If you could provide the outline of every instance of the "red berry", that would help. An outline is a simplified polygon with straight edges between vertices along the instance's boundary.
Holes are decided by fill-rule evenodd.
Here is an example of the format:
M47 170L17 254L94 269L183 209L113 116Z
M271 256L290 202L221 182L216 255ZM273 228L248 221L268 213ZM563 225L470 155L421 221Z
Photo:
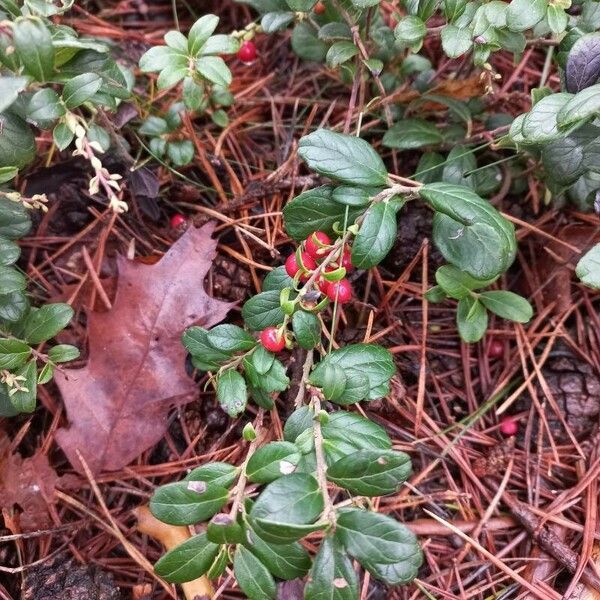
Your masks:
M337 301L338 303L343 304L349 302L352 298L353 293L351 284L346 278L338 281L329 282L325 292L329 299L333 302Z
M508 416L502 419L500 423L500 430L503 435L508 437L516 435L518 431L519 426L517 421L514 417Z
M505 344L497 339L493 339L490 343L488 348L487 353L488 358L493 359L498 359L504 357Z
M186 224L187 221L185 217L181 214L174 214L170 219L170 224L171 228L176 229L180 228L181 227Z
M285 262L285 268L288 275L293 278L300 270L300 264L299 266L296 256L295 252L288 256ZM311 271L317 268L317 265L314 259L305 252L301 252L301 258L302 262L306 271ZM300 278L305 281L306 275L304 275Z
M327 234L320 231L316 231L307 238L304 245L306 251L312 258L317 259L323 258L328 251L327 249L321 246L328 246L331 244L331 240Z
M241 45L238 51L237 55L240 60L245 63L248 64L252 63L257 57L257 49L255 43L252 41L244 41Z
M270 326L263 330L260 334L260 342L266 350L273 352L279 352L285 348L285 339L282 331L281 334L277 327Z
M326 9L325 5L322 3L324 2L318 1L313 8L314 13L318 15L321 15L325 13Z
M351 252L347 249L345 249L342 255L341 262L340 260L341 266L345 268L347 272L350 271L353 267L351 260Z

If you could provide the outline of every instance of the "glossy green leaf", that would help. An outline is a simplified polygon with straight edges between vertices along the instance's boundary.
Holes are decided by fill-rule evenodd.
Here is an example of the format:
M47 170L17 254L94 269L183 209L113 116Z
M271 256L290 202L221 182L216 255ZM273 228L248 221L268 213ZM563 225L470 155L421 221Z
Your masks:
M4 369L13 370L20 367L25 364L31 354L31 348L22 341L14 339L0 338L0 370Z
M591 86L579 92L573 97L562 107L557 116L558 126L563 129L584 120L600 115L600 83Z
M0 167L10 167L20 169L34 160L36 151L35 140L32 130L29 125L22 119L14 114L8 112L0 114ZM0 216L0 235L6 235L2 230L2 216ZM7 237L14 237L15 233L13 236L7 234ZM8 200L0 199L5 202L9 202Z
M11 266L0 266L0 289L3 295L21 291L26 288L26 279L24 275Z
M155 564L155 573L170 583L182 583L199 578L206 573L217 556L220 546L209 541L205 532L192 537L168 552Z
M56 363L62 363L71 361L76 359L80 356L80 352L78 348L74 346L65 344L61 344L53 347L48 350L48 356L50 360Z
M524 31L532 28L545 17L548 6L548 0L512 0L507 10L506 16L509 29L513 31Z
M25 77L5 76L0 76L0 88L2 91L2 96L0 99L0 113L7 109L12 105L19 95L27 86L29 82L29 78Z
M103 82L102 78L98 74L92 73L84 73L75 77L67 82L64 87L62 96L67 108L72 109L82 104L91 98L100 88Z
M222 58L217 56L202 56L196 60L196 68L200 75L215 84L225 87L229 86L232 80L232 76L231 72Z
M213 516L207 526L207 536L210 542L221 544L225 544L240 543L244 541L245 537L244 529L240 523L227 514L220 513Z
M534 105L530 112L526 114L522 124L521 132L528 143L542 143L551 141L561 136L558 127L557 118L562 109L567 105L573 96L567 93L554 93L542 99Z
M279 478L283 475L288 475L293 472L300 459L300 453L297 447L293 443L283 441L279 442L272 442L260 448L253 454L248 463L246 469L247 476L250 481L257 483L269 483Z
M310 571L304 594L305 600L355 600L359 597L358 579L351 561L344 551L336 543L333 539L328 537L323 540Z
M595 289L600 289L600 244L596 244L578 262L576 268L576 273L579 278L585 285Z
M336 41L329 49L326 56L327 65L331 68L335 68L357 55L359 51L355 44L349 41Z
M367 496L379 496L396 492L401 483L407 480L412 471L411 461L409 456L403 452L375 450L361 450L348 455L334 463L327 469L327 478L334 483L356 495Z
M238 545L235 552L233 561L235 577L240 588L250 600L263 600L274 599L277 594L277 586L272 576L267 568L256 556L243 546Z
M191 56L197 56L197 55L213 33L218 25L219 19L216 15L209 14L201 17L194 23L188 34L188 51Z
M201 481L225 488L229 488L236 480L240 469L228 463L222 462L212 462L193 469L185 478L186 481Z
M401 150L416 149L424 146L440 144L443 140L442 134L435 124L421 119L404 119L397 123L384 134L383 140L383 144L387 147L393 148Z
M321 325L317 315L301 310L297 310L292 317L292 327L299 346L309 350L313 348L320 342L321 336Z
M393 202L377 202L368 209L352 247L351 259L354 266L361 269L367 269L375 266L383 260L395 243L397 235L397 225L396 220L397 204Z
M399 43L412 47L420 45L427 32L426 26L422 19L413 15L402 17L398 23L394 31L394 36Z
M460 299L469 296L472 290L483 288L491 284L494 280L478 280L461 271L452 265L444 265L436 271L435 277L438 284L450 298Z
M246 406L248 393L244 378L233 368L229 368L219 375L216 382L216 387L217 399L221 407L229 416L234 417L243 412Z
M381 514L352 508L341 510L338 517L335 538L337 542L346 548L347 552L360 562L382 564L396 564L401 563L405 568L408 575L408 580L412 580L417 574L418 569L422 563L422 553L415 536L409 529L392 518Z
M299 543L281 544L271 544L263 540L254 530L247 531L247 538L243 543L269 570L275 577L285 580L289 580L304 576L309 570L311 563L310 557L307 551Z
M389 391L389 380L394 375L395 371L392 355L383 347L372 344L352 344L334 351L325 357L315 368L310 377L311 383L321 388L326 365L330 364L340 366L345 372L348 381L345 393L352 393L351 381L354 376L366 378L368 383L366 393L362 398L372 400L385 396ZM357 382L356 387L361 387Z
M469 296L459 300L458 304L456 317L458 330L461 337L465 342L472 343L476 342L482 339L487 329L488 323L488 314L483 304L477 300Z
M288 234L295 240L303 240L315 231L323 231L327 233L332 233L334 223L339 223L340 227L352 225L356 219L364 210L359 207L347 207L334 200L332 193L334 189L330 186L322 186L305 192L296 197L284 207L283 214L285 228Z
M387 170L382 160L372 147L366 141L356 137L337 133L329 130L320 129L300 139L298 153L311 169L321 174L351 185L372 186L383 185L387 184Z
M36 405L37 385L37 375L36 360L31 361L15 370L14 375L24 380L17 381L20 389L13 387L9 387L5 384L1 384L8 392L8 400L10 404L14 409L16 414L21 413L30 413L34 411Z
M72 308L67 304L57 303L55 304L47 304L31 311L24 322L23 331L23 336L26 341L32 344L37 344L48 340L53 337L68 325L74 313Z
M18 259L20 255L20 249L19 245L12 241L4 237L0 236L0 266L8 266L14 264Z
M275 326L282 323L285 316L280 305L280 293L276 290L270 290L251 297L242 307L242 316L246 325L252 330L259 331L264 329L269 326Z
M499 290L501 291L488 291L479 293L479 300L488 310L501 317L515 322L526 323L533 317L533 310L531 305L526 299L519 295L509 291Z
M274 523L291 524L308 524L313 522L321 513L323 509L323 499L315 478L309 475L296 473L290 475L286 475L267 485L255 502L250 513L251 517L267 520Z
M54 69L54 62L55 52L50 31L41 18L25 17L14 22L13 29L13 40L15 48L27 73L33 77L39 82L43 82L52 78Z
M155 517L164 522L173 525L191 525L208 519L218 512L227 502L228 491L224 488L214 484L193 480L187 480L168 484L157 488L150 501L150 510Z
M231 352L246 351L250 350L256 346L257 342L251 335L241 328L235 325L229 324L225 324L214 327L208 331L207 338L210 345L224 352Z

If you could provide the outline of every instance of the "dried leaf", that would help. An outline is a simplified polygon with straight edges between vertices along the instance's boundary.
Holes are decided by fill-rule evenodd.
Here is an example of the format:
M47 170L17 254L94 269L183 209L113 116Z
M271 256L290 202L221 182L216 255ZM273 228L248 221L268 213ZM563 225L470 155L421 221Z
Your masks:
M36 453L32 457L23 459L19 453L10 453L7 439L3 437L0 441L0 508L11 510L15 504L21 508L20 521L20 528L24 531L29 531L48 528L52 525L47 506L53 499L55 487L58 481L58 476L50 465L45 454Z
M222 321L232 305L210 298L203 289L203 281L215 255L216 242L210 238L214 225L208 224L199 229L190 227L156 265L146 265L120 257L118 261L119 277L117 292L112 309L105 313L91 313L88 320L89 358L87 366L80 370L67 369L56 378L67 409L70 426L57 432L56 439L76 470L82 470L77 454L78 449L93 473L122 468L161 439L166 429L168 409L176 403L189 400L195 386L185 370L185 350L180 341L183 330L194 323L208 328Z

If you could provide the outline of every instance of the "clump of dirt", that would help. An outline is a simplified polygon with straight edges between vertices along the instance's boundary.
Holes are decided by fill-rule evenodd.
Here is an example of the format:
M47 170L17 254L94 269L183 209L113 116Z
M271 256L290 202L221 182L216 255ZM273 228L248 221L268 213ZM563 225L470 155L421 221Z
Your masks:
M114 581L112 574L106 572L95 566L78 566L74 561L62 553L49 562L30 569L24 578L21 591L21 600L121 600L122 596Z

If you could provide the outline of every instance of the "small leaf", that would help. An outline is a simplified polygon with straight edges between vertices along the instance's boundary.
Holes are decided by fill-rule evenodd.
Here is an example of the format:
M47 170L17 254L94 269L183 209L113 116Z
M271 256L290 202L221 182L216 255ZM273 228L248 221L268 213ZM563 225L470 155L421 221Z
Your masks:
M420 148L424 146L440 144L443 140L442 134L434 124L422 119L404 119L396 124L384 134L383 140L383 144L387 147L403 150Z
M233 367L224 371L217 379L217 399L222 409L231 417L235 417L245 410L247 399L247 390L245 380Z
M2 96L0 99L0 113L3 112L13 104L20 94L27 86L29 82L29 78L25 77L4 76L0 76L0 89L2 89Z
M244 529L238 522L228 515L223 513L213 516L207 527L207 536L210 542L221 544L227 544L240 543L244 541Z
M400 484L407 480L412 471L410 456L401 452L376 450L361 450L348 455L334 463L327 469L327 478L331 481L355 495L366 496L380 496L396 492Z
M32 351L30 346L19 340L13 339L0 338L0 369L13 370L25 364L29 357Z
M197 71L205 78L217 85L225 87L229 86L232 80L232 74L223 59L217 56L204 56L197 59L196 64Z
M426 26L422 19L414 15L410 15L402 18L398 23L394 31L395 39L400 43L410 47L420 46L421 43L427 32Z
M262 539L254 530L247 531L247 538L243 543L269 570L275 577L285 580L290 580L304 576L309 570L311 563L310 557L307 551L299 543L283 544L270 544Z
M298 153L311 169L322 175L328 176L339 181L352 185L372 186L383 185L387 184L387 171L382 160L372 147L365 141L357 137L346 135L323 129L320 129L300 139Z
M373 344L352 344L331 352L317 365L310 376L311 384L322 387L326 366L331 364L341 367L345 372L348 382L345 394L352 391L351 379L355 376L361 376L367 379L367 388L364 398L371 400L385 396L389 391L389 381L395 372L395 368L392 356L386 348Z
M327 65L331 68L335 68L354 57L358 53L358 49L351 41L337 41L329 49L326 56Z
M484 336L487 329L488 321L488 314L483 304L477 300L469 296L462 299L458 302L457 317L457 325L460 336L465 342L472 343L479 341Z
M335 535L336 541L346 548L347 552L362 563L392 564L402 564L406 570L407 576L407 582L415 578L423 559L421 550L415 536L408 528L387 516L373 512L369 512L358 509L343 509L339 513Z
M61 344L50 348L48 352L48 356L52 362L59 363L68 362L76 359L80 356L80 352L78 348L74 346L65 344Z
M521 132L528 143L542 143L554 140L561 136L558 128L557 117L562 110L569 102L573 96L566 93L554 93L542 99L536 103L530 112L526 114L522 124Z
M358 233L352 246L351 259L354 266L360 269L367 269L375 266L381 262L392 248L396 240L397 232L396 214L397 210L397 204L393 202L377 202L368 209Z
M533 310L529 302L524 298L512 292L503 291L493 291L481 292L479 295L479 300L488 310L501 317L515 322L526 323L533 317Z
M23 336L25 340L32 344L38 344L51 338L67 326L74 314L73 309L67 304L46 304L37 309L32 310L26 318L23 328Z
M292 317L292 326L296 340L301 348L309 350L313 348L320 342L321 336L321 324L318 318L315 314L301 310L297 310Z
M55 91L49 88L45 88L35 93L31 98L27 107L27 117L30 122L38 123L45 121L50 121L58 118L64 115L66 111Z
M263 15L261 22L261 26L265 33L269 34L286 28L291 23L294 21L294 13L287 11L272 11L274 12L269 12Z
M235 552L233 561L234 569L234 574L240 588L250 600L265 600L274 599L277 594L277 586L272 576L269 571L265 566L256 556L243 546L238 545Z
M21 291L26 288L26 280L24 276L14 268L10 266L0 266L0 289L2 290L2 294L8 294Z
M600 80L600 33L597 32L584 35L576 41L571 48L568 55L565 72L567 90L572 93L576 93L596 83Z
M13 241L0 236L0 266L8 266L14 264L18 259L20 255L21 251L19 245Z
M256 483L269 483L279 478L283 475L288 475L293 472L300 459L300 454L298 449L293 443L283 441L281 442L272 442L258 449L252 456L247 465L246 472L249 480Z
M210 14L203 16L196 21L190 30L188 36L188 51L191 56L197 56L200 51L217 27L219 20L217 16Z
M152 496L150 502L150 510L155 517L166 523L173 525L191 525L208 519L218 512L227 502L228 492L225 488L214 484L195 480L185 480L180 482L175 482L159 487Z
M98 75L94 73L84 73L73 78L66 83L63 90L63 100L68 108L72 109L82 104L93 96L100 88L103 82L102 78Z
M437 283L450 298L460 299L469 296L472 290L483 288L491 284L494 280L478 280L461 271L452 265L445 265L437 269L435 276Z
M473 45L472 36L468 28L460 28L452 24L448 24L442 28L441 33L442 47L446 55L450 58L457 58L463 55L471 49Z
M508 28L512 31L520 32L532 28L545 17L548 6L548 0L512 0L508 7L506 15Z
M334 224L339 223L341 227L352 225L356 219L364 210L359 207L347 207L332 198L332 186L322 186L305 192L296 197L284 207L283 214L285 229L292 238L299 241L304 239L316 231L323 231L327 233L332 233Z
M280 305L280 292L276 290L270 290L251 297L242 307L242 317L249 328L255 331L259 331L264 329L269 326L275 326L281 324L285 317Z
M193 469L185 478L186 481L203 481L207 483L211 483L217 486L228 488L236 481L239 471L239 469L228 463L222 462L212 462Z
M192 537L168 552L155 564L155 573L170 583L184 583L198 578L206 573L217 556L219 549L218 545L208 541L206 533L201 533Z
M223 324L215 327L208 331L207 336L208 343L214 347L224 352L228 352L248 351L255 347L257 343L253 337L241 328L235 325L229 324Z
M313 565L310 571L304 594L305 600L355 600L359 596L357 576L351 561L330 536L322 541L319 551L315 557Z
M596 244L593 248L586 253L579 261L576 267L576 273L579 278L585 285L595 289L600 289L600 244Z
M600 112L600 84L596 84L585 89L578 93L573 97L562 107L557 116L558 126L563 129L584 120L597 116Z
M308 524L313 522L321 513L323 509L323 499L316 479L310 475L295 473L290 475L286 475L267 485L255 502L250 513L251 517L258 518L281 524Z
M53 74L55 53L50 32L42 20L34 17L26 17L15 20L13 27L13 39L15 48L27 72L38 82L44 82L52 78Z
M15 391L16 388L8 388L8 399L10 404L17 413L30 413L34 411L36 405L37 385L37 374L36 361L32 360L25 365L17 369L14 373L15 376L25 378L19 384L20 389ZM0 384L6 389L8 387L4 384Z

